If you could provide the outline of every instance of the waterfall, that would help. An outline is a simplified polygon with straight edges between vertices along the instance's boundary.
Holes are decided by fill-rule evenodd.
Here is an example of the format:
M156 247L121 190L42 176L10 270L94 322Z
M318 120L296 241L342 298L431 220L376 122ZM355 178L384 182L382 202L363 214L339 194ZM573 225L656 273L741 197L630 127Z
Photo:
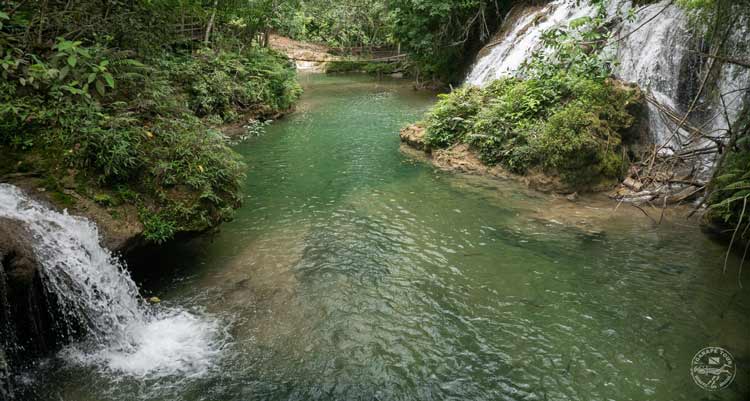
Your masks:
M223 338L217 321L179 309L148 305L140 298L137 287L125 270L122 263L100 244L99 232L95 224L86 219L55 211L31 199L16 187L0 183L0 217L21 221L28 229L33 239L32 247L40 264L38 268L47 291L55 295L72 339L83 335L83 339L67 346L60 355L70 362L136 376L158 376L178 373L191 375L205 373L218 355Z
M479 59L473 67L466 80L468 84L482 86L492 81L500 78L514 75L529 56L540 47L542 33L554 27L564 25L574 19L593 14L596 9L584 1L578 5L576 1L566 0L559 0L550 3L543 7L528 6L524 9L514 11L501 29L501 37L492 43L489 54ZM516 11L519 15L515 16Z
M637 7L629 0L611 0L607 7L614 26L613 31L615 39L603 53L615 59L613 73L616 78L636 84L648 94L648 125L654 144L664 145L663 152L669 153L694 149L713 149L697 161L697 174L705 177L710 171L718 154L718 147L712 140L698 139L687 130L696 128L706 135L723 134L738 118L750 102L747 89L750 85L750 69L724 62L709 79L686 123L676 134L675 116L679 119L687 114L704 78L709 60L699 56L698 52L711 53L710 45L702 38L706 35L690 24L690 17L688 13L668 0ZM593 14L594 9L589 3L572 0L556 0L543 7L527 6L520 11L514 11L502 26L499 39L484 49L485 54L478 59L466 79L467 84L481 86L501 77L516 75L524 60L539 48L542 33L551 28L564 25L581 16ZM725 45L726 54L747 54L750 34L750 15L740 14ZM630 11L634 11L635 19L621 18Z
M730 64L724 64L711 75L705 86L700 88L712 61L699 56L697 52L711 53L710 43L703 41L703 34L690 25L689 16L684 10L668 1L664 0L640 9L637 20L620 24L618 35L625 39L616 43L611 49L617 61L613 73L619 79L638 84L650 97L648 104L650 132L656 144L663 145L665 153L707 148L715 150L700 159L698 175L707 176L719 155L716 143L707 139L697 139L685 128L678 129L674 119L664 118L665 109L681 118L689 113L691 105L701 89L701 94L685 125L696 128L710 136L717 136L724 133L736 121L746 104L750 104L746 91L750 84L750 69ZM726 43L728 53L732 54L737 50L746 51L739 46L745 46L750 33L748 15L740 15ZM644 21L651 21L641 27Z

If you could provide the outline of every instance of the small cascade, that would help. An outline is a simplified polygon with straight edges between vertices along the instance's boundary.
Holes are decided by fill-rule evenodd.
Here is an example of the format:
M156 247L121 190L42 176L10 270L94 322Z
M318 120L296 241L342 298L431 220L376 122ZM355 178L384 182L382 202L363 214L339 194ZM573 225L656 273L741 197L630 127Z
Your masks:
M540 47L542 33L554 27L564 25L574 19L593 14L596 9L586 2L579 2L568 0L556 0L543 7L528 6L528 8L511 13L512 18L508 19L502 28L501 37L490 45L492 50L487 55L479 59L473 67L466 80L467 84L482 86L499 78L514 75L529 56Z
M608 5L608 12L614 24L614 38L603 54L614 57L614 76L624 81L637 84L647 93L649 130L655 144L662 145L662 154L696 151L700 156L695 161L696 175L706 178L719 154L716 142L697 135L712 136L724 134L750 103L747 89L750 85L750 69L724 62L706 79L706 71L713 61L699 54L714 51L704 39L705 35L690 24L690 16L680 7L667 0L642 6L634 6L631 0L611 0ZM516 75L523 62L539 47L542 33L552 27L565 25L579 17L593 14L594 10L590 3L571 0L556 0L543 7L527 6L520 11L512 12L501 28L500 39L488 46L473 67L466 80L467 84L481 86L501 77ZM747 40L750 35L750 15L739 15L725 44L724 54L747 54L750 49ZM632 10L636 17L632 21L622 17ZM677 129L678 122L689 114L687 120ZM704 79L707 85L701 88Z
M706 57L701 57L699 53L709 54L715 50L703 39L704 35L691 26L689 17L685 11L667 0L639 9L637 20L621 24L615 37L623 37L611 49L617 61L613 73L619 79L637 84L648 93L649 125L654 142L663 146L662 153L684 152L699 150L704 156L697 159L698 175L707 176L719 155L715 141L693 135L699 130L703 135L714 136L724 134L737 119L745 106L750 103L746 91L750 84L750 69L726 63L715 69L707 76L708 70L716 61ZM750 35L748 15L740 15L726 41L725 53L732 54L741 46L747 47L747 39ZM687 119L678 130L679 121L687 115ZM630 2L625 2L624 7L631 7Z
M100 244L98 228L87 219L57 212L31 199L16 187L0 183L0 217L22 222L31 234L33 251L40 264L38 268L45 289L55 296L70 339L84 338L66 347L61 354L68 361L102 368L119 373L140 376L167 375L178 373L189 374L201 374L211 366L219 351L223 339L217 322L182 310L146 305L140 297L136 285L124 269L122 263Z

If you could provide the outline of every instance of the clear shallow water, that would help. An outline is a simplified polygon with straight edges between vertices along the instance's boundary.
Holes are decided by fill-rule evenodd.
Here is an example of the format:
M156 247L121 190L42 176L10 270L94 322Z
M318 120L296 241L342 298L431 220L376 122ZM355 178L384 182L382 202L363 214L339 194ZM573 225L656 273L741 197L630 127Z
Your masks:
M398 82L376 82L364 77L303 76L307 90L296 113L271 126L266 134L236 146L249 165L245 205L218 234L175 245L138 262L144 294L161 296L165 307L179 306L199 317L209 316L227 331L206 355L207 368L199 376L160 373L143 377L127 369L105 371L52 358L27 376L30 400L202 400L206 401L287 400L745 400L750 392L750 299L747 273L742 291L737 284L738 261L732 257L727 275L722 275L723 247L709 241L689 221L670 215L658 226L634 209L595 200L578 204L528 191L516 184L440 172L399 152L398 128L418 118L435 99ZM731 389L709 394L699 389L688 374L692 355L707 345L724 346L738 359L740 370ZM154 349L141 356L146 364L160 350ZM144 335L159 337L159 328Z

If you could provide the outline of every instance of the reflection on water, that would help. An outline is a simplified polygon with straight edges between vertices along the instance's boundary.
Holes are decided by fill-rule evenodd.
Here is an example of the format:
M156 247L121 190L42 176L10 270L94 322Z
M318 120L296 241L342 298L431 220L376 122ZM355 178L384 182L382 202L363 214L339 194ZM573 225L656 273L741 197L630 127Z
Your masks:
M594 198L575 202L527 191L515 183L441 173L400 153L397 132L401 125L419 118L434 99L397 82L374 82L366 77L304 77L307 89L298 112L271 126L265 135L237 146L249 165L244 208L217 234L172 246L142 263L144 291L158 295L168 303L203 309L225 321L233 341L224 348L219 368L208 376L192 379L161 377L142 382L59 364L55 359L33 376L38 390L30 399L193 400L515 400L744 400L750 393L747 372L750 367L750 296L736 285L737 260L732 259L728 275L722 275L723 247L707 240L691 222L670 211L659 226L637 210ZM707 396L690 379L689 366L694 353L706 345L724 346L737 357L740 371L733 387Z

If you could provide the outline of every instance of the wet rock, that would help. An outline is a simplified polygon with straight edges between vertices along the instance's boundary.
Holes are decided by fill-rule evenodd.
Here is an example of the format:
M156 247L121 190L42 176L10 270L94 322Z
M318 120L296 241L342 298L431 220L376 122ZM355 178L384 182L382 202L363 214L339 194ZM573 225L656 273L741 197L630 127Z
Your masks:
M0 400L7 401L12 400L12 394L13 390L11 381L9 365L7 363L4 351L0 348Z
M10 377L10 368L5 353L5 349L11 345L12 335L9 329L10 309L7 300L7 288L4 270L0 259L0 400L10 400L13 389Z
M56 299L45 290L40 275L38 260L32 247L33 239L23 222L0 217L0 388L10 393L10 383L3 379L13 367L22 365L28 358L45 354L55 349L62 341L64 329L59 316Z
M155 297L149 297L147 301L152 304L157 304L161 303L161 299L157 297L153 296Z
M575 192L566 196L566 199L572 202L574 202L578 201L579 197L577 192Z
M425 128L417 124L413 124L403 128L400 132L400 137L401 141L414 148L418 150L422 150L428 152L430 152L424 141Z
M138 210L134 205L126 204L115 206L104 205L96 202L95 197L85 195L76 190L65 188L64 181L60 193L53 193L49 191L40 191L39 184L44 180L34 177L24 177L20 179L9 180L10 183L20 188L36 200L41 202L58 210L67 209L70 214L83 216L96 223L102 238L103 245L113 251L125 254L144 245L143 234L144 228L140 220ZM59 200L61 195L70 200L70 204L62 204Z

